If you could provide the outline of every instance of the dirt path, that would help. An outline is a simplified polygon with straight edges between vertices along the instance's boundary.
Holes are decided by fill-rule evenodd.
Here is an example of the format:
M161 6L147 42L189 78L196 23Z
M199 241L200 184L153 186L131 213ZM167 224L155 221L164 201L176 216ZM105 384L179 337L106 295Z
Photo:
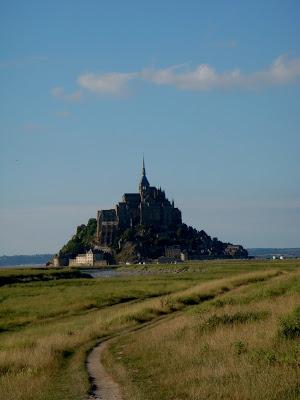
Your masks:
M164 321L174 318L182 313L182 311L176 311L171 314L159 317L152 321L147 322L138 326L126 328L107 338L103 338L91 351L87 356L86 365L91 383L91 388L88 400L123 400L123 399L119 385L115 382L111 375L107 372L102 363L101 358L104 352L111 341L125 335L146 329L159 324Z
M104 341L96 346L90 353L87 359L87 367L90 378L92 382L92 386L91 393L89 399L94 400L123 400L120 392L119 385L113 380L112 376L107 373L101 361L101 357L107 346L109 341Z
M110 342L119 337L155 326L170 319L172 319L183 313L183 311L176 311L169 314L158 317L153 320L134 327L124 329L111 335L111 336L104 338L94 347L88 355L86 361L86 365L91 383L91 388L88 400L123 400L120 387L114 380L110 374L106 371L101 361L101 358L103 354ZM242 284L230 290L230 292L240 290L241 286L248 286L248 284ZM216 298L225 293L221 293L220 295L215 295ZM269 279L275 278L273 276Z

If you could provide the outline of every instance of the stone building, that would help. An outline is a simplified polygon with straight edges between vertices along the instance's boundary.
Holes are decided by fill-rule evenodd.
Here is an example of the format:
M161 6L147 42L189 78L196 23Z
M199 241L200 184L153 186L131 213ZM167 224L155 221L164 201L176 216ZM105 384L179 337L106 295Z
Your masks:
M171 259L175 261L187 261L188 259L188 253L186 249L182 250L181 251L181 246L177 245L172 245L174 246L167 246L165 249L165 257Z
M179 245L176 245L172 246L167 246L165 249L165 256L170 258L179 259L180 261L181 257L181 247Z
M166 227L182 223L181 211L174 206L174 201L170 202L166 197L165 192L161 189L150 185L146 175L144 159L143 158L142 173L138 193L124 193L122 201L116 204L115 208L108 210L101 210L97 212L97 223L96 244L98 248L104 251L108 250L112 244L117 230L124 230L131 227L139 225L152 226L159 226Z
M57 268L61 266L61 264L58 254L55 254L53 258L53 265L56 269Z
M92 250L90 250L84 254L78 254L75 259L69 259L69 266L93 266L91 267L99 266L103 266L107 265L107 261L103 259L103 255L101 254L95 253L94 254Z

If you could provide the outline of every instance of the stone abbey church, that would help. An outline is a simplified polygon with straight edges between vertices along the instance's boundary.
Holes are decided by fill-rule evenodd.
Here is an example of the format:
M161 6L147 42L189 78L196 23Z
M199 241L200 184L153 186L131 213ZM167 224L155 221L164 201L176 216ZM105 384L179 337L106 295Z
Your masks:
M78 226L76 233L62 248L50 263L55 266L62 265L88 265L99 266L124 262L134 263L139 262L162 262L184 261L188 259L195 260L213 258L248 258L248 253L242 246L220 241L216 238L212 238L203 230L199 231L192 227L182 223L181 211L174 206L174 201L170 202L162 189L150 185L146 175L144 159L138 193L125 193L121 201L112 209L98 211L96 219L90 218L87 224Z
M127 228L134 227L138 225L168 227L172 225L182 224L181 211L174 206L174 201L170 202L166 197L165 192L161 189L150 185L146 175L144 159L143 158L142 173L138 193L125 193L121 201L113 209L105 210L99 210L97 213L97 221L96 244L99 250L107 251L112 244L116 233L119 229L123 230Z

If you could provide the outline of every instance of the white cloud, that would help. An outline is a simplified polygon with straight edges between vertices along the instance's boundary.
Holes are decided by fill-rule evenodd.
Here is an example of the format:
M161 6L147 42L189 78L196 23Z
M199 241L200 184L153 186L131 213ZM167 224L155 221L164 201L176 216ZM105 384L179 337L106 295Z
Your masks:
M285 56L281 56L276 59L268 70L263 71L259 71L251 77L250 81L254 81L258 84L273 85L283 84L287 84L297 80L300 76L300 59L298 58L293 59L289 60L284 57Z
M135 73L120 73L110 72L112 73L100 74L86 73L86 74L79 76L77 81L80 86L90 91L102 94L119 95L127 91L127 84L129 80L133 79L136 75Z
M218 72L211 66L207 64L201 64L192 69L188 69L187 64L171 66L163 69L144 69L138 72L126 73L118 73L114 72L102 74L87 73L78 77L77 82L81 87L89 91L97 93L113 95L119 95L127 91L129 81L135 80L146 81L156 85L164 85L173 86L181 90L187 90L200 91L216 89L234 89L238 88L247 89L257 89L280 85L287 85L300 79L300 58L290 59L280 56L266 69L258 70L251 73L243 73L239 69L235 69L223 72ZM53 88L53 94L58 97L66 96L61 88Z
M214 68L206 64L202 64L198 66L193 70L183 70L174 67L157 70L146 70L141 73L142 78L159 85L171 85L183 90L202 90L215 89L238 88L262 88L268 86L273 86L287 84L297 80L300 76L300 59L286 60L283 56L279 56L270 67L264 70L260 70L250 74L246 74L237 69L221 73L217 73Z
M82 93L81 91L76 91L72 93L65 93L64 88L60 87L56 87L51 89L51 93L53 96L58 98L62 100L73 102L79 101L81 99Z
M180 72L181 68L174 67L170 67L165 69L156 70L152 69L145 70L141 73L141 77L147 81L149 81L158 85L168 85L175 86L180 89L193 89L202 90L210 88L216 85L219 78L214 70L209 65L203 64L197 67L191 71L186 71Z

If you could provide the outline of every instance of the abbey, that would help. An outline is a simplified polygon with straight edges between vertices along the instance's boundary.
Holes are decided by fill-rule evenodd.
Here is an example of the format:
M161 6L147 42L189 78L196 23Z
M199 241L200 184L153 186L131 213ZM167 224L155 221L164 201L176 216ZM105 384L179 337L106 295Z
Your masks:
M112 245L117 231L122 230L139 225L165 227L166 229L171 226L177 225L182 223L181 211L174 206L174 201L170 202L166 197L165 192L161 189L150 185L146 175L144 158L143 160L142 171L142 176L139 185L139 193L124 193L122 201L116 204L115 208L107 210L99 210L97 213L97 220L96 243L98 249L106 251Z
M234 245L228 242L223 242L214 237L209 236L204 230L198 230L182 222L181 211L174 206L174 201L170 202L162 189L150 185L146 175L145 164L143 160L141 177L137 193L125 193L121 201L116 204L114 208L106 210L98 210L96 219L91 217L87 224L79 225L75 234L61 249L58 254L49 264L54 265L76 265L84 263L92 266L109 264L147 262L166 262L217 258L247 258L248 254L246 249L239 245Z

